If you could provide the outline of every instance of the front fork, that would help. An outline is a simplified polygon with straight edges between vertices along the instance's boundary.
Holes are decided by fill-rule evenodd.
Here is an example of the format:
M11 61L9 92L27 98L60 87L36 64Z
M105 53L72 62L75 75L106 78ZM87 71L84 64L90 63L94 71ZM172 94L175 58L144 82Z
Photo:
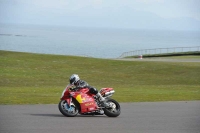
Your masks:
M72 97L69 98L65 99L66 103L66 105L64 106L67 111L73 112L74 111L74 107L71 106L75 104L72 104Z

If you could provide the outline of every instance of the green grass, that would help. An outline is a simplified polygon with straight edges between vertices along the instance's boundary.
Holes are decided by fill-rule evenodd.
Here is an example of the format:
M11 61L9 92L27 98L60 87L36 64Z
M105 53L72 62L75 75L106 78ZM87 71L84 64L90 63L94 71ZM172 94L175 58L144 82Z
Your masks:
M112 87L117 91L112 97L120 102L133 102L156 101L172 101L195 100L200 100L200 62L166 62L124 61L103 59L69 56L54 55L36 54L4 51L0 51L0 104L58 104L60 96L63 90L68 83L69 77L71 74L75 73L79 74L80 78L87 81L91 85L99 89L103 87Z

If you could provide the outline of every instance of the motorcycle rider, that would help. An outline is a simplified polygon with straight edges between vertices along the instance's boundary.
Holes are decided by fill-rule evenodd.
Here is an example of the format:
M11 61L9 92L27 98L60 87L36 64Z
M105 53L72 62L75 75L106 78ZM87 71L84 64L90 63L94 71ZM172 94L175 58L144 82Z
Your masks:
M102 96L98 91L97 89L89 85L86 81L82 80L80 80L79 76L77 74L73 74L70 76L69 83L70 81L70 85L75 86L76 89L87 88L89 89L89 93L96 95L97 97L100 101L101 105L105 107L109 107L109 105L105 102L105 98L103 97Z

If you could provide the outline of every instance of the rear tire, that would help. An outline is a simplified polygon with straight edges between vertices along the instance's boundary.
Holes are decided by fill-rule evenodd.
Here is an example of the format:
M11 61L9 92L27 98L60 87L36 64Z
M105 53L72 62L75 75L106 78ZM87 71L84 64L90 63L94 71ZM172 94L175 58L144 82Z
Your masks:
M121 109L119 103L113 99L109 99L105 102L107 103L112 107L110 108L105 108L103 109L106 116L107 115L109 117L116 117L120 115L121 111Z
M70 107L65 100L61 100L58 105L59 111L65 116L70 117L74 117L78 114L78 110L76 106L72 103L72 104Z

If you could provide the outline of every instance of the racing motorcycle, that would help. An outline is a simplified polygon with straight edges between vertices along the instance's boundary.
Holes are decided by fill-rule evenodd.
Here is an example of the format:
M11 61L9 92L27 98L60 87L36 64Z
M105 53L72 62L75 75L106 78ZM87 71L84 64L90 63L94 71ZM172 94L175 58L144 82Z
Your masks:
M59 111L65 116L70 117L74 117L78 115L78 114L83 115L104 115L104 114L109 117L116 117L120 115L121 111L119 103L115 100L110 98L114 93L115 92L113 88L103 88L99 91L101 94L105 99L105 101L108 106L104 107L100 101L99 97L96 96L96 95L89 93L89 89L87 88L77 89L79 88L72 88L71 86L67 86L62 93L62 95L60 101L58 105Z

